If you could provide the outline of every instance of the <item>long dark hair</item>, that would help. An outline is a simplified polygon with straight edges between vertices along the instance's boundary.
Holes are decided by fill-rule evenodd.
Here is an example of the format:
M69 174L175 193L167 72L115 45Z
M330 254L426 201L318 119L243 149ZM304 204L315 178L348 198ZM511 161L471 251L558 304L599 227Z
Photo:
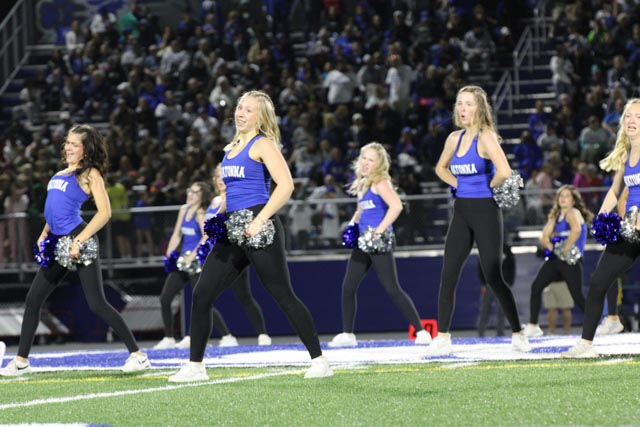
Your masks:
M73 133L81 136L83 146L84 156L81 162L81 167L75 171L76 175L80 175L86 170L92 168L96 169L104 176L108 169L109 165L108 151L106 141L98 131L93 127L89 125L75 125L69 130L68 135ZM62 152L62 157L66 164L66 156L63 143Z
M593 219L594 215L586 206L579 191L572 185L562 185L556 192L553 205L548 215L548 219L556 220L557 216L560 211L559 200L560 193L565 190L570 191L574 202L574 206L581 214L588 225Z

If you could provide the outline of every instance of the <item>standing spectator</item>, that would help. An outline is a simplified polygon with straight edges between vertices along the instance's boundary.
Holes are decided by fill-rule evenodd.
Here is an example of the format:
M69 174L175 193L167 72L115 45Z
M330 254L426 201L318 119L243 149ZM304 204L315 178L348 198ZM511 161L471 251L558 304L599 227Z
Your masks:
M556 53L551 59L550 64L550 68L552 72L552 80L557 98L562 94L567 94L572 96L574 92L573 79L578 77L574 71L574 67L566 52L566 46L561 45L556 48Z
M348 70L348 65L343 61L339 61L337 66L332 66L331 63L326 63L325 66L326 75L322 84L323 88L327 89L327 103L333 108L339 104L348 104L352 101L354 89L356 85L355 78Z
M403 116L408 106L410 98L410 93L411 85L414 80L413 71L408 65L404 64L400 54L391 54L388 59L388 63L389 67L385 78L385 82L388 87L389 99L388 101L391 108Z

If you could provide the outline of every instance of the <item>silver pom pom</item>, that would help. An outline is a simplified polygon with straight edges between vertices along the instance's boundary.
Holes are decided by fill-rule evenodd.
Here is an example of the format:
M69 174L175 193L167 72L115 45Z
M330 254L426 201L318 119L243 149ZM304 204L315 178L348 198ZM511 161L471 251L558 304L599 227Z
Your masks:
M80 257L76 262L85 266L90 265L98 256L99 252L99 248L97 240L93 237L91 237L81 244L79 248L80 252Z
M262 225L261 229L255 236L248 238L245 234L245 230L253 220L253 212L247 209L243 209L230 214L225 224L227 228L227 235L230 241L240 245L246 244L248 246L255 249L260 249L268 246L272 244L275 236L275 227L272 220L268 220L265 224Z
M369 227L363 232L361 232L358 238L358 248L364 252L371 254L387 253L392 251L395 245L395 235L393 231L388 229L381 234L377 235L374 228Z
M636 228L638 210L638 206L632 206L626 213L624 218L621 222L620 227L620 233L623 239L631 243L640 243L640 234Z
M229 240L239 245L244 244L246 239L245 230L248 225L253 219L253 213L245 208L229 215L225 224L227 228L227 235Z
M260 231L255 235L247 239L247 245L255 249L260 249L268 246L272 244L274 239L275 233L275 227L272 220L268 220L265 224L263 224Z
M99 252L97 241L93 236L81 244L79 248L80 252L80 256L77 260L70 257L70 251L73 241L72 237L67 235L60 238L56 246L55 253L55 259L57 263L63 267L70 269L75 264L81 264L87 266L91 264L97 257Z
M72 240L71 236L62 236L58 241L55 251L55 259L58 264L65 268L70 269L73 265L74 261L69 254L72 244Z
M513 169L511 175L502 185L493 188L493 197L497 204L501 208L511 208L517 205L520 199L520 189L524 187L524 183L522 178L518 172Z
M568 251L564 251L563 248L564 241L560 241L555 243L554 249L554 253L559 260L565 262L569 265L575 265L581 259L582 255L578 247L574 246L569 249Z
M202 271L202 267L197 257L189 264L186 264L186 256L190 255L191 251L187 251L176 260L176 265L179 271L185 272L190 275L194 275L198 274Z

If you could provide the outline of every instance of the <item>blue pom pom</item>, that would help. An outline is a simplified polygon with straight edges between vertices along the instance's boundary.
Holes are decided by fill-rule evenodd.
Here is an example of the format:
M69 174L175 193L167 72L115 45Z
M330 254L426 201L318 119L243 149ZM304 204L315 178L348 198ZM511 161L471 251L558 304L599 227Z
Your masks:
M51 267L55 262L55 251L59 238L56 236L48 235L40 244L39 248L36 243L33 247L34 259L36 263L45 268Z
M605 245L618 242L620 238L621 217L616 213L613 212L609 213L601 213L597 215L593 221L591 233L594 238L601 244Z
M180 254L177 250L173 250L168 258L166 255L164 258L164 268L165 272L169 273L173 272L178 271L177 265L177 261L180 256Z
M204 230L208 237L209 235L209 241L212 241L214 245L216 241L228 241L227 234L227 229L226 225L227 217L225 214L219 214L215 215L206 221L204 225Z
M215 244L215 242L210 239L209 239L203 243L198 247L197 252L197 258L202 266L203 265L204 265L206 259L211 250Z
M359 236L359 226L356 222L356 224L351 224L347 225L343 231L342 236L342 245L350 249L356 249Z

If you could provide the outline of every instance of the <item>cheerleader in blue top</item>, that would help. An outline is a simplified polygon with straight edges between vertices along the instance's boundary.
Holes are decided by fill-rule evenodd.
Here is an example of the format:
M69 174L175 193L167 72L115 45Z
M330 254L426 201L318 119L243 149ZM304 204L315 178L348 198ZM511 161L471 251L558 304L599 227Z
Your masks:
M414 326L417 333L415 343L425 345L431 343L431 336L422 326L414 303L399 284L395 262L392 251L377 253L368 253L359 248L355 248L350 257L342 287L342 302L343 332L335 336L329 343L329 347L348 347L357 346L356 335L353 333L357 306L356 293L361 282L373 264L382 285L406 320ZM402 211L402 204L391 183L389 173L390 162L388 153L380 143L372 142L362 147L359 156L354 163L356 177L350 187L350 193L358 196L358 206L351 222L359 224L360 233L364 233L369 228L373 229L375 238L380 238L383 232L393 229L392 225Z
M634 212L640 207L640 98L631 98L626 104L622 114L622 122L619 128L614 148L609 155L600 161L600 167L606 171L615 171L612 184L603 201L599 213L610 213L617 208L618 201L626 185L628 192L625 221L630 222L631 234L614 243L607 245L591 277L585 305L585 313L581 337L575 345L560 355L566 358L590 358L600 356L592 346L598 323L602 316L605 297L609 289L618 277L630 269L640 256L640 240L638 218Z
M281 151L280 134L272 101L266 93L259 91L250 91L242 95L237 104L234 115L236 131L233 141L226 148L221 170L226 187L226 208L229 219L226 224L234 224L242 230L228 228L229 242L218 241L208 255L194 290L192 312L190 360L175 374L169 377L170 382L206 381L208 377L203 361L207 338L211 331L210 312L211 306L222 292L251 264L268 292L274 297L310 354L312 363L304 378L329 377L334 374L322 352L316 329L309 310L297 297L292 289L284 246L285 238L282 224L276 214L290 198L294 188L292 177ZM269 184L272 179L275 185L273 192L269 193Z
M68 255L71 260L81 260L80 249L89 238L97 238L97 232L105 226L111 217L111 210L103 178L108 166L107 146L103 138L93 127L85 125L75 125L69 131L64 142L61 154L67 167L53 176L48 185L44 212L46 223L36 245L41 248L44 241L69 235L72 239ZM24 314L17 355L5 368L0 370L0 376L17 376L31 372L28 358L40 319L42 307L46 299L63 280L70 270L53 260L51 265L41 266L36 275L26 297ZM150 368L150 363L146 355L141 352L132 333L118 312L106 301L99 258L87 264L77 263L77 272L90 309L107 323L124 343L131 354L122 369L126 373ZM97 211L88 223L84 223L80 215L80 207L89 197L93 198Z
M562 280L566 282L573 299L580 309L584 311L585 301L582 290L583 280L583 263L582 259L587 237L587 223L592 220L593 214L586 208L581 196L573 185L563 185L557 190L554 203L548 215L548 219L540 238L540 243L550 254L539 270L532 284L530 302L530 321L523 330L523 334L530 337L542 336L543 332L538 323L539 314L541 307L543 290L553 282Z
M520 333L521 328L514 298L508 285L503 278L501 267L503 240L503 224L502 213L493 198L492 189L504 183L511 174L511 170L500 144L493 121L493 114L485 91L477 86L465 86L458 91L453 115L456 126L463 129L452 132L448 137L436 167L438 177L456 190L453 215L446 237L443 266L438 303L438 334L427 350L427 355L444 355L452 353L450 329L455 300L455 292L462 268L475 242L478 248L480 264L487 283L494 292L512 328L512 348L517 351L530 351L527 338Z
M262 311L251 291L250 285L249 268L246 268L232 284L231 289L247 314L251 323L258 333L258 345L271 345L271 339L266 330L266 325ZM215 170L213 181L215 197L212 200L206 211L206 220L216 215L226 213L226 187L222 178L221 171L221 165L218 165Z
M187 267L192 265L196 260L198 246L207 238L204 233L205 209L210 199L210 187L201 181L195 181L187 190L187 202L180 208L172 234L167 247L166 256L170 257L172 252L181 245L180 255L184 258L183 266ZM155 349L190 348L190 338L188 334L180 341L176 343L174 336L174 317L171 306L174 299L182 290L186 284L196 282L197 273L177 270L169 272L160 295L161 309L165 337L153 347ZM223 347L238 346L237 340L230 332L228 327L221 314L217 309L212 308L213 324L222 336L219 345Z

